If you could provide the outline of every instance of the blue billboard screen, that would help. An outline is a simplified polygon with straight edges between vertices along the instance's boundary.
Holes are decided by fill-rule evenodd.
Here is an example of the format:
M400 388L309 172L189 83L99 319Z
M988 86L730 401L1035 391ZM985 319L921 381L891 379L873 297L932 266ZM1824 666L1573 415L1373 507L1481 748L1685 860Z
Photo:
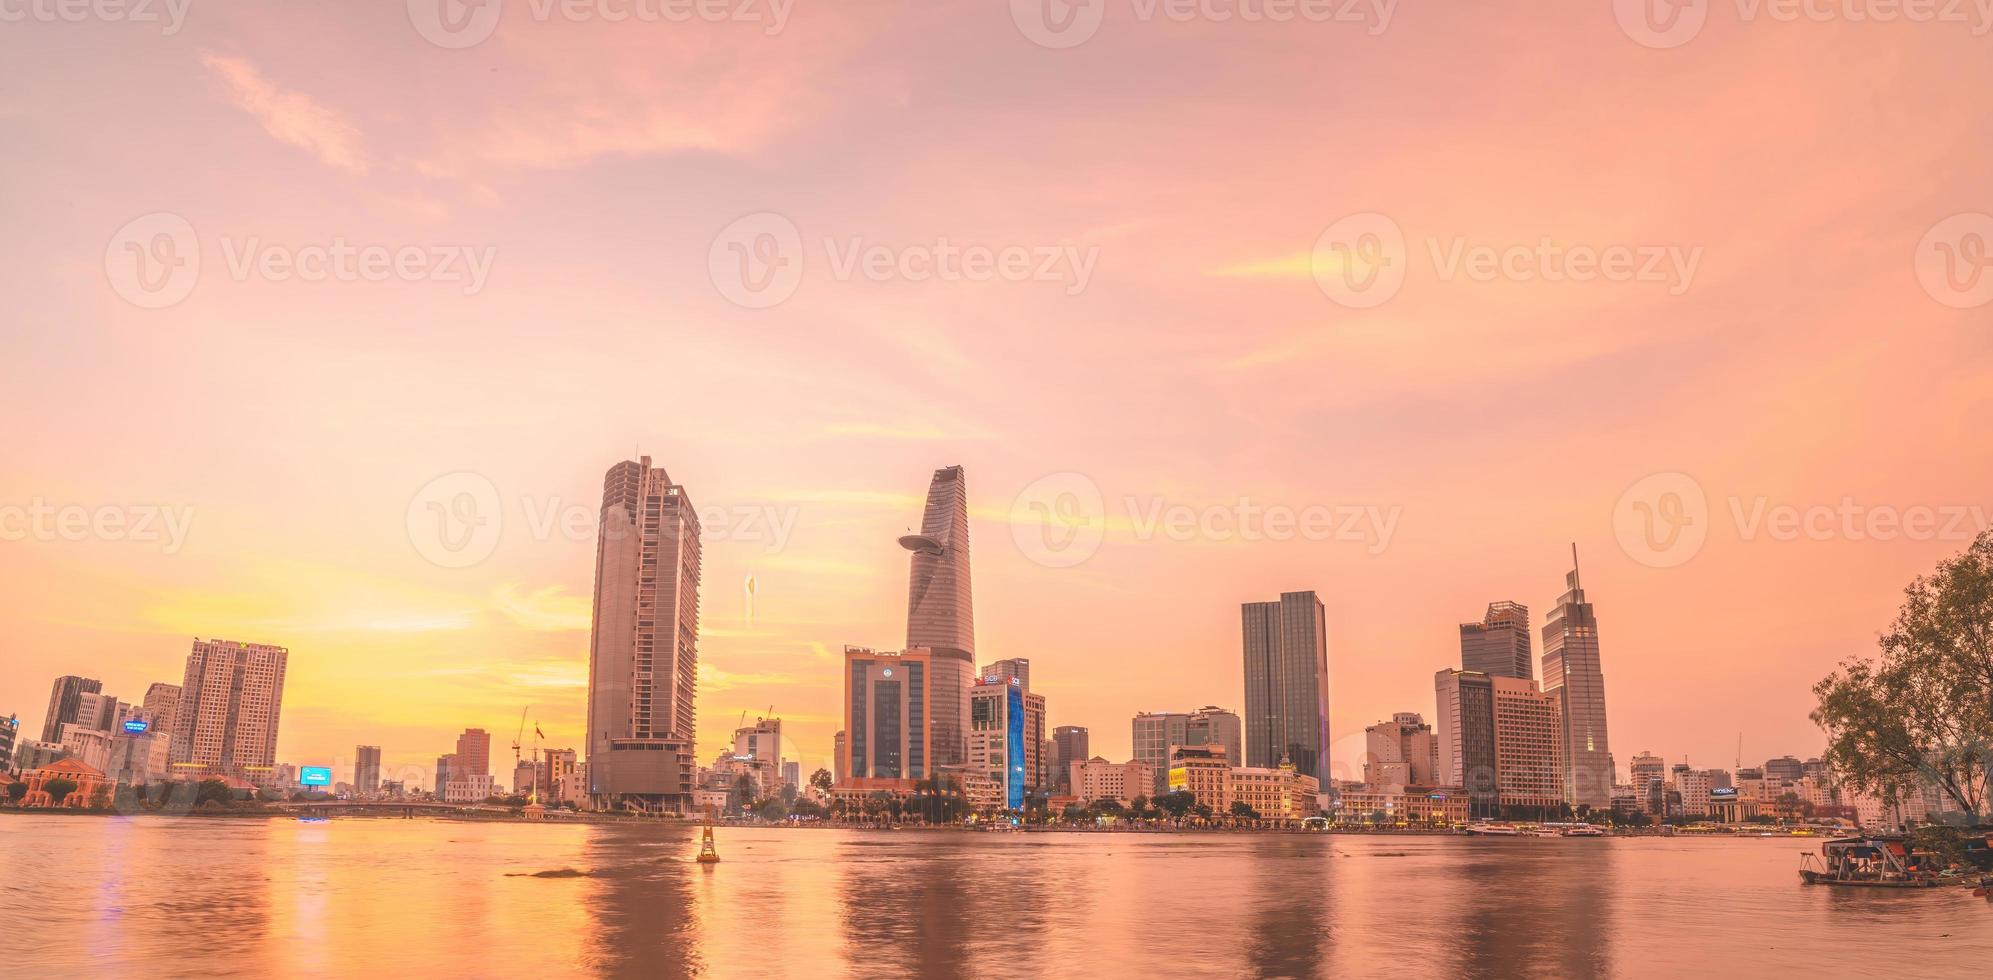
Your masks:
M150 726L147 721L140 719L132 719L124 721L122 727L126 733L133 734L142 734L148 731Z
M300 785L311 786L330 786L332 779L332 772L330 768L320 767L301 767L299 774Z

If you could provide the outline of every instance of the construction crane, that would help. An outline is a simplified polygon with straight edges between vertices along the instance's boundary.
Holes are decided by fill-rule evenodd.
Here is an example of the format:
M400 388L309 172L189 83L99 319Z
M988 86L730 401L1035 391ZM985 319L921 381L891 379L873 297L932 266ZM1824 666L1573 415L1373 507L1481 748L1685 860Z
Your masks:
M527 715L530 710L530 705L522 709L519 725L511 745L515 758L515 772L521 760L521 751L523 735L523 730Z

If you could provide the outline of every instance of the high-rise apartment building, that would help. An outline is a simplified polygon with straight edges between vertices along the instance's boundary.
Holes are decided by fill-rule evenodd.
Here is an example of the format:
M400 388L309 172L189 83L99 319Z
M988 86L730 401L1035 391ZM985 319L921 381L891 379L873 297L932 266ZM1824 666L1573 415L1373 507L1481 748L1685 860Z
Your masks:
M1366 746L1363 781L1372 787L1436 786L1437 741L1433 730L1418 713L1399 712L1389 721L1372 725L1365 730Z
M41 741L55 743L61 741L62 725L76 722L81 694L101 692L102 684L100 680L71 675L56 678L53 683L49 704L42 731Z
M0 774L10 770L15 746L19 738L19 721L17 716L12 715L0 720Z
M356 794L363 796L371 796L380 792L381 774L381 750L380 746L358 745L355 752L354 787Z
M1597 626L1592 605L1585 600L1573 547L1573 569L1566 575L1567 589L1543 628L1544 691L1559 696L1563 729L1561 734L1564 774L1562 796L1574 806L1587 805L1599 810L1610 806L1615 775L1608 741L1606 699Z
M1462 669L1486 674L1529 679L1534 677L1528 607L1512 601L1490 602L1481 622L1462 623L1459 627Z
M1444 668L1436 673L1435 780L1442 786L1466 789L1473 814L1488 815L1497 801L1495 730L1493 678L1483 673Z
M935 765L960 765L965 759L970 685L976 680L968 514L965 473L960 465L937 469L930 482L920 533L900 537L899 544L911 553L909 590L907 650L924 649L931 653L928 681L934 698L927 721Z
M1278 601L1242 604L1246 712L1244 720L1246 765L1270 769L1288 761L1301 773L1316 777L1319 786L1330 787L1329 732L1329 679L1326 652L1325 608L1313 591L1283 593Z
M1562 744L1564 728L1560 697L1541 690L1535 681L1521 678L1497 677L1490 679L1494 698L1496 781L1499 804L1506 808L1555 808L1566 801Z
M194 775L209 772L233 775L251 780L268 775L275 765L288 651L278 646L215 639L206 641L195 639L188 657L176 711L170 754L171 767L177 774Z
M701 567L700 524L685 490L646 457L616 464L606 473L598 539L590 665L589 728L586 746L591 798L597 808L690 812L696 769L691 750L695 736L699 583Z
M936 696L933 665L937 657L930 651L918 648L897 652L850 646L845 648L844 743L840 754L844 776L838 781L841 788L869 791L905 792L911 790L915 781L933 778L937 764L932 751L932 724L929 712Z

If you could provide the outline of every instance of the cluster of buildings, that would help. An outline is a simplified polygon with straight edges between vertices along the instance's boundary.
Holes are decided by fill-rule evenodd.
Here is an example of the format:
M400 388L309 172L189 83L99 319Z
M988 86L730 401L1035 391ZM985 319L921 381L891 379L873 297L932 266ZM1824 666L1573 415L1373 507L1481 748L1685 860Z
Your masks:
M136 704L105 693L99 679L70 675L55 679L39 739L21 738L17 719L0 726L0 769L30 786L24 805L46 804L42 785L59 778L79 786L60 805L88 806L101 789L174 781L219 778L246 789L295 785L296 770L275 761L288 651L282 647L216 639L194 640L179 684L154 682Z

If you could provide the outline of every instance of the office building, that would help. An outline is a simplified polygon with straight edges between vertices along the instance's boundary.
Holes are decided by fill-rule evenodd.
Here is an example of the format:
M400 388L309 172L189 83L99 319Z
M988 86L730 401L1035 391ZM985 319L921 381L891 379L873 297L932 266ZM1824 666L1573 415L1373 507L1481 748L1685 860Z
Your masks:
M578 753L573 749L545 749L543 753L543 782L538 789L540 802L567 802L577 795L586 795L574 791L573 784L578 782Z
M933 720L929 712L936 697L932 651L918 648L897 652L849 646L845 650L845 670L843 779L838 784L840 790L910 792L916 781L933 778L938 765L932 753Z
M1459 627L1462 669L1489 675L1529 679L1534 677L1528 607L1512 601L1490 602L1481 622L1462 623Z
M354 787L357 794L364 797L376 795L380 791L381 777L381 750L380 746L358 745L356 749Z
M1667 767L1664 759L1644 751L1633 757L1631 765L1631 786L1636 803L1647 813L1665 812L1658 808L1665 803L1666 797L1664 788L1667 781ZM1744 772L1740 772L1740 783L1751 781L1756 777L1745 777Z
M1227 798L1221 815L1228 815L1233 804L1243 804L1264 821L1290 824L1318 814L1320 788L1312 776L1298 772L1291 764L1272 768L1233 767L1229 773Z
M1561 700L1556 694L1542 691L1534 680L1496 676L1490 679L1494 700L1496 779L1499 806L1506 808L1555 808L1566 801L1562 750L1563 725ZM1610 806L1610 785L1608 781L1606 807Z
M176 728L178 708L182 692L179 685L157 682L149 686L142 702L142 708L151 720L153 729L170 735Z
M698 594L701 565L700 524L685 490L646 457L616 464L606 473L598 539L591 645L587 758L595 808L680 812L691 810L696 764L692 756L698 657Z
M1273 768L1290 761L1298 771L1316 778L1320 787L1330 786L1329 745L1329 680L1326 653L1326 626L1324 606L1313 592L1283 593L1278 601L1242 604L1242 622L1246 708L1244 730L1246 765L1258 768Z
M73 675L65 675L56 679L53 683L48 709L44 721L40 740L49 743L60 743L62 725L76 722L80 696L86 693L96 693L101 691L101 681Z
M833 785L840 784L847 780L849 773L846 767L847 759L847 736L846 731L840 730L833 735L833 756L832 769Z
M11 770L15 747L19 739L19 721L17 716L11 715L4 719L0 719L0 774Z
M1148 763L1156 773L1154 793L1167 792L1166 782L1171 748L1177 746L1218 745L1226 752L1226 759L1236 761L1244 755L1242 720L1236 713L1214 706L1206 706L1193 712L1140 712L1132 720L1133 760Z
M1471 811L1477 816L1490 815L1497 799L1494 700L1493 679L1484 673L1442 668L1436 675L1435 781L1441 786L1466 790Z
M1437 764L1437 741L1433 730L1418 713L1402 712L1394 714L1391 720L1370 726L1365 730L1366 746L1363 777L1364 784L1374 787L1435 786Z
M781 754L781 719L757 717L753 724L735 729L732 754L739 759L754 759L767 763L771 770L779 773Z
M796 760L784 760L781 765L783 785L792 790L800 792L801 788L801 781L800 762Z
M111 732L127 714L128 706L113 696L99 692L84 692L78 695L75 716L70 724L98 731Z
M453 777L454 773L456 757L452 754L446 754L438 757L435 763L433 777L433 793L439 799L443 798L446 786Z
M1030 765L1027 755L1036 755L1035 743L1029 744L1026 720L1025 689L1016 679L995 676L973 684L970 694L970 726L968 734L968 768L987 777L996 784L1000 808L1019 812L1024 809Z
M1789 755L1767 760L1763 767L1764 775L1769 778L1776 778L1788 781L1795 781L1806 775L1805 764L1795 757Z
M1028 658L1009 658L984 665L981 670L981 680L986 682L995 681L1007 682L1015 678L1026 690L1030 690L1030 662Z
M11 764L14 771L24 773L33 769L41 768L66 757L67 753L60 742L50 742L33 739L20 739L15 744Z
M176 711L170 754L171 767L176 774L191 776L213 773L232 775L254 782L275 766L288 652L284 647L231 641L195 639L187 661Z
M920 532L900 537L899 544L911 553L909 586L907 650L923 649L929 651L928 681L934 700L927 705L933 765L960 765L966 757L969 687L976 679L966 478L961 466L951 466L936 470L931 480Z
M1566 575L1567 589L1543 628L1544 691L1558 696L1562 715L1563 788L1560 795L1574 806L1588 805L1596 809L1609 808L1614 778L1607 731L1606 699L1597 626L1592 604L1585 600L1573 547L1573 569Z
M491 735L483 729L471 728L466 730L457 738L455 756L457 763L453 771L460 775L491 775L490 758Z
M1055 727L1052 738L1053 746L1053 794L1058 795L1073 795L1077 788L1074 784L1070 767L1074 763L1091 759L1088 728L1068 725ZM1146 789L1142 795L1148 794Z
M1693 817L1706 817L1711 815L1713 782L1708 771L1695 769L1684 763L1674 765L1671 775L1675 790L1680 796L1681 815Z
M1067 778L1072 788L1071 795L1082 803L1112 799L1127 805L1137 797L1153 797L1154 771L1151 765L1138 761L1111 763L1101 757L1078 759L1069 764Z
M1222 747L1214 745L1180 746L1170 749L1166 779L1167 792L1189 792L1196 805L1208 807L1213 814L1222 814L1229 805L1231 764Z

